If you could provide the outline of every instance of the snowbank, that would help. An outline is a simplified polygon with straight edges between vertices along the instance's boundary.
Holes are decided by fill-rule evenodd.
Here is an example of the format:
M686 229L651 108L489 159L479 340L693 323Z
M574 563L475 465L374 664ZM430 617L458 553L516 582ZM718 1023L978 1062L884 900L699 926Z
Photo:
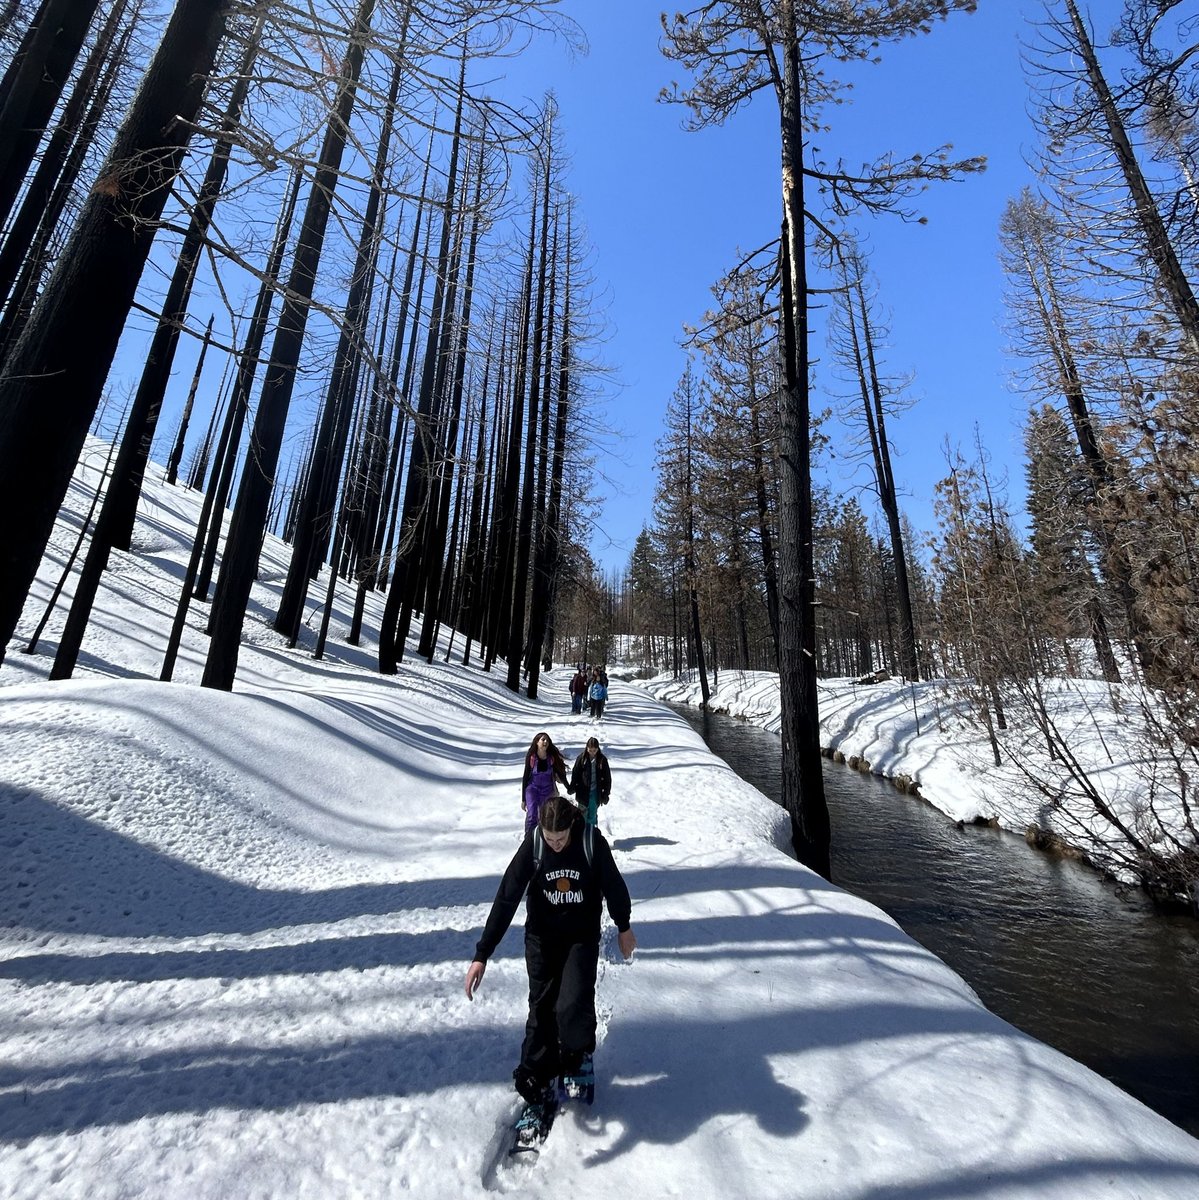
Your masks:
M517 1106L509 1081L526 1015L520 930L509 932L473 1005L462 994L463 975L497 881L520 836L519 786L521 753L541 727L574 753L593 727L568 715L567 670L545 676L541 701L529 702L474 666L406 659L396 678L374 674L369 653L343 643L351 597L340 597L328 657L320 664L252 624L233 695L197 688L204 638L193 621L174 685L152 682L166 637L182 540L199 498L154 482L142 518L155 527L154 547L118 557L76 681L45 683L48 659L11 653L0 673L0 978L0 1196L83 1198L459 1197L499 1189L530 1197L614 1195L863 1200L957 1197L1193 1197L1199 1188L1199 1143L1105 1081L990 1014L963 981L877 909L810 874L777 847L787 833L781 811L711 755L685 723L637 686L615 682L600 736L613 762L614 796L601 821L631 888L639 952L625 965L606 936L598 990L600 1034L596 1107L561 1117L538 1165L522 1177L501 1162L501 1137ZM285 551L274 542L256 601L271 609Z
M987 738L968 711L969 701L953 681L908 683L896 678L864 684L845 678L819 681L821 747L863 769L917 788L921 796L956 822L989 822L1023 834L1031 828L1047 830L1117 876L1133 880L1127 868L1128 847L1060 760L1049 757L1043 732L1017 703L1009 712L1009 729L998 734L1002 763L997 768ZM1153 745L1141 714L1153 699L1136 688L1087 679L1050 679L1043 681L1039 698L1056 733L1099 798L1119 820L1151 842L1160 835L1150 831L1154 823L1186 839L1183 808L1178 793L1178 776L1170 751ZM778 679L773 673L723 671L711 695L709 707L776 732L781 724ZM698 681L661 675L645 684L653 696L675 703L699 706L702 692Z

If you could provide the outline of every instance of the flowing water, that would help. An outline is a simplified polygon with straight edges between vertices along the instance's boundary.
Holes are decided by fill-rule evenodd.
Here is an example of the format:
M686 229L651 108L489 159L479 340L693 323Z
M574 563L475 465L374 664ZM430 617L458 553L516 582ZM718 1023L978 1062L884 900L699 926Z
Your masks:
M901 794L885 781L827 761L824 779L833 829L832 863L834 882L884 909L910 934L964 977L991 1011L1102 1074L1193 1135L1199 1136L1199 920L1160 914L1138 894L1124 894L1077 863L1056 860L1029 848L1020 836L978 827L960 828L923 801ZM737 773L776 801L781 795L778 735L734 719L673 705Z

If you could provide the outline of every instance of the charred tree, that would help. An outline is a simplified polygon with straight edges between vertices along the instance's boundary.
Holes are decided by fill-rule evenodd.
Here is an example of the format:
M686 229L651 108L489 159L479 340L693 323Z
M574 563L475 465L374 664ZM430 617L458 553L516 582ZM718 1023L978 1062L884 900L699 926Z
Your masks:
M189 141L207 77L215 62L231 0L179 0L158 50L50 282L22 334L5 361L5 373L0 382L0 510L27 514L23 521L6 523L0 533L0 656L12 636L99 399L161 215ZM94 298L102 293L106 301L98 307Z
M212 635L202 686L231 690L235 677L241 630L257 566L263 535L268 523L281 446L334 191L336 187L370 29L375 0L360 0L338 81L337 94L302 223L287 290L269 361L231 525L211 620Z

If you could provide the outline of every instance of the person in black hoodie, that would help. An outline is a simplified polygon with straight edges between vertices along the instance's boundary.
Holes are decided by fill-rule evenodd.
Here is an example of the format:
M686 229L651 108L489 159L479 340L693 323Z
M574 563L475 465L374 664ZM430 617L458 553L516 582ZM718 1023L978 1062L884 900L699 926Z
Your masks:
M598 806L609 803L611 788L611 769L607 758L600 747L598 739L593 736L588 739L584 749L579 755L574 764L568 789L574 796L575 802L584 814L585 823L593 826L597 824Z
M597 978L602 900L616 926L620 951L626 960L632 956L637 941L630 925L631 899L608 844L597 829L586 830L578 810L565 796L551 796L540 809L538 829L529 830L504 874L465 980L466 996L472 1000L480 985L488 962L508 928L523 897L527 896L525 955L529 981L529 1014L519 1064L513 1073L516 1089L529 1104L539 1103L551 1093L559 1076L569 1095L574 1081L580 1081L590 1099L593 1076L591 1057L596 1045L595 987Z

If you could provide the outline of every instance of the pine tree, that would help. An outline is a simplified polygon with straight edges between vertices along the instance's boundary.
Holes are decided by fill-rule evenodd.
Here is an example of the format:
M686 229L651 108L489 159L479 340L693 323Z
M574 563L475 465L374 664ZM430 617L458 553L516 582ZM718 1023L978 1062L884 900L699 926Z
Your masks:
M824 109L839 100L839 87L820 68L830 60L868 57L881 41L896 39L927 28L933 19L974 5L974 0L901 0L887 5L851 6L836 0L714 0L664 20L666 55L683 63L696 76L691 88L667 96L691 107L693 128L724 121L758 91L772 91L779 110L782 223L780 251L781 342L779 535L779 647L783 800L791 816L798 859L827 878L831 874L829 818L823 787L816 680L813 578L808 285L808 218L804 183L810 175L826 190L834 209L862 208L876 212L902 210L904 197L934 178L949 179L980 166L979 160L951 163L943 153L904 160L891 154L852 177L811 160L805 131L817 127Z

